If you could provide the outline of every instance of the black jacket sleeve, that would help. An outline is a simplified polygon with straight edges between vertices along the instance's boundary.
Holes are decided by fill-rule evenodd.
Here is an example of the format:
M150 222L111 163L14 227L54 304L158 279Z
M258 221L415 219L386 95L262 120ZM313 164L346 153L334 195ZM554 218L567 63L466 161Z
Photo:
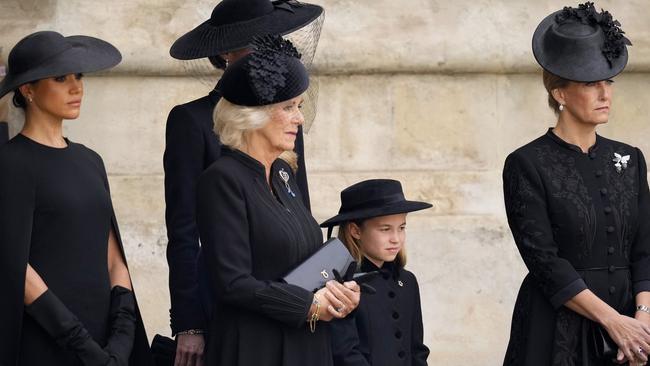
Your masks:
M201 130L184 107L178 105L169 114L166 130L166 146L163 160L165 175L166 227L168 236L167 257L169 268L169 283L171 303L171 326L173 334L190 329L206 329L206 321L200 301L197 262L200 250L198 230L196 224L196 187L198 179L204 168L205 143Z
M539 285L542 291L556 309L587 288L586 284L568 261L558 256L558 246L553 237L551 225L547 209L545 190L541 178L533 165L523 156L513 152L506 160L503 173L504 195L506 211L510 228L519 251L530 273Z
M19 151L8 149L10 142L0 149L0 273L2 277L0 284L0 293L2 297L0 304L0 323L2 327L0 334L0 365L15 365L17 361L24 308L24 292L26 268L29 256L35 201L35 184L30 165L25 163Z
M362 346L359 336L357 318L358 310L344 318L330 322L332 350L334 361L334 365L339 366L370 366L370 358L368 348Z
M632 248L631 258L632 262L632 277L634 293L637 294L644 291L650 291L650 195L647 178L647 166L642 152L636 148L638 161L639 187L638 210L638 228Z
M198 197L197 220L206 260L211 270L212 281L216 286L218 296L222 302L262 314L291 326L299 327L306 325L307 316L313 299L312 293L299 287L284 283L258 280L252 274L251 246L249 239L250 229L246 201L242 185L230 172L223 172L216 169L209 169L201 177L198 189Z
M419 287L416 279L414 276L413 281L415 284L415 296L414 303L411 342L411 351L413 359L413 366L427 366L427 359L430 351L424 343L424 334Z

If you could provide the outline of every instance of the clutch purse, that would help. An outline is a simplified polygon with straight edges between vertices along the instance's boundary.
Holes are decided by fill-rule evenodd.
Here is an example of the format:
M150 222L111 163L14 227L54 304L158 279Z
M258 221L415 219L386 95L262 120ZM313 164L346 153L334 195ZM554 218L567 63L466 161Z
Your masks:
M151 346L152 357L154 361L154 365L159 366L173 366L175 361L176 346L176 342L172 339L161 335L160 334L156 334L153 339Z
M346 273L350 264L355 261L345 246L338 238L331 238L323 244L321 248L283 277L283 280L287 283L295 285L307 290L314 292L325 286L325 283L330 280L336 280L334 273L334 269L339 273Z
M592 323L591 328L589 332L589 340L592 347L592 351L596 358L601 359L610 359L615 358L617 354L618 346L612 339L606 331L598 324Z

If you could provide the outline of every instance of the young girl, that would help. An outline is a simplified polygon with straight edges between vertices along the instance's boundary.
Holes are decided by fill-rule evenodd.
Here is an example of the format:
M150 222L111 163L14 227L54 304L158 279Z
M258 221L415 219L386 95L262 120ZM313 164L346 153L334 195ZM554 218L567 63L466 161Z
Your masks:
M426 365L429 350L423 343L423 330L419 291L416 277L404 268L406 261L405 245L407 213L432 207L429 203L405 200L400 182L393 180L377 179L363 181L347 188L341 192L341 207L338 214L320 225L330 229L339 224L338 236L346 245L359 264L359 272L380 271L381 275L374 278L367 283L377 291L372 295L363 293L355 316L332 322L331 333L335 366L350 365L396 366L401 365Z

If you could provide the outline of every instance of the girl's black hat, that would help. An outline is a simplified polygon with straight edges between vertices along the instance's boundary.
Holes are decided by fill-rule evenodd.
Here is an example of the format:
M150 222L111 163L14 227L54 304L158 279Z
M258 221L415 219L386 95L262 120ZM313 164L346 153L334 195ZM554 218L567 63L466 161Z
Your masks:
M267 105L289 100L304 93L309 86L309 76L307 70L300 60L300 55L290 41L286 40L279 36L269 36L255 38L253 42L254 52L245 56L229 66L225 71L220 82L220 89L223 98L234 104L242 106L258 106Z
M532 43L533 54L538 63L547 71L564 79L581 82L590 82L604 80L611 78L622 72L628 62L628 54L626 46L631 44L620 28L620 23L612 18L611 14L606 11L597 12L592 1L581 4L576 8L567 7L548 16L539 24L533 36Z
M373 179L357 183L345 189L341 193L341 206L338 214L320 224L321 227L331 227L349 221L416 211L433 207L429 203L417 201L410 201L405 199L400 181L387 179Z
M81 35L65 37L57 32L49 31L40 31L27 36L17 43L11 51L8 58L8 68L6 76L0 83L0 97L24 84L46 78L71 74L93 72L110 68L118 64L122 58L121 54L114 46L107 42L97 38Z
M176 59L187 60L216 56L231 51L248 47L255 36L262 36L266 34L275 34L284 35L303 27L313 21L321 15L323 11L322 7L293 0L279 0L275 1L263 0L223 0L214 9L209 19L175 41L170 50L170 55Z

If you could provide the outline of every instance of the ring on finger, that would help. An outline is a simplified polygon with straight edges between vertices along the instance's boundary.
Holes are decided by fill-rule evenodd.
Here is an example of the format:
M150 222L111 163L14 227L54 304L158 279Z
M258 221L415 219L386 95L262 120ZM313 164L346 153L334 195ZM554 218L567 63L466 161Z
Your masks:
M335 310L339 313L343 313L344 310L345 312L346 308L345 306L342 306L338 308Z

